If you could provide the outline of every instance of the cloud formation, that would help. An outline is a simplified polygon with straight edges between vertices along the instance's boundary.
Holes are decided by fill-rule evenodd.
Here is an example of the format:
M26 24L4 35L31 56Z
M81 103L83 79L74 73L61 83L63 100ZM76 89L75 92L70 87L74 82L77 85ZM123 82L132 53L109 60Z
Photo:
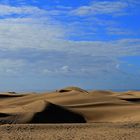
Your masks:
M97 81L108 80L108 79L122 81L136 79L134 75L128 71L124 71L121 66L125 63L121 59L122 57L139 56L140 54L140 37L124 37L124 35L130 33L128 29L124 29L118 28L118 21L114 20L114 17L110 19L102 18L98 17L98 15L125 15L127 12L128 3L123 1L95 1L88 5L79 6L78 8L72 7L74 8L57 5L55 9L40 8L36 6L27 5L13 6L8 4L0 5L0 73L0 77L8 76L19 77L31 77L31 79L35 77L40 78L60 76L63 78L69 76L72 78L86 78L90 79L92 78ZM122 36L118 38L108 37L108 34L112 36L116 34Z
M7 59L9 58L3 59L1 57L0 62L0 75L1 77L6 76L17 76L22 73L23 68L24 70L25 64L24 60L15 60Z
M128 5L126 2L117 1L113 2L115 1L96 1L92 3L91 4L91 5L86 6L82 6L72 11L75 15L83 16L85 15L89 15L93 14L91 15L105 14L109 14L114 15L123 14L125 10L126 7L127 9Z
M4 16L16 14L19 15L19 14L23 14L27 15L25 14L35 15L36 12L38 15L42 14L40 15L45 14L48 12L42 9L37 8L39 7L28 6L16 7L17 6L4 5L0 4L0 16Z

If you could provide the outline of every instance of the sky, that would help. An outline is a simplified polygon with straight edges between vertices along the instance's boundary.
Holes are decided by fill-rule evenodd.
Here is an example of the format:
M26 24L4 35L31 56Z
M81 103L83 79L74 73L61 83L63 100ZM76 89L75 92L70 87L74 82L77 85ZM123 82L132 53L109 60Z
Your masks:
M0 0L0 91L26 91L49 90L60 88L67 86L76 86L87 89L128 90L140 89L140 0L60 0Z

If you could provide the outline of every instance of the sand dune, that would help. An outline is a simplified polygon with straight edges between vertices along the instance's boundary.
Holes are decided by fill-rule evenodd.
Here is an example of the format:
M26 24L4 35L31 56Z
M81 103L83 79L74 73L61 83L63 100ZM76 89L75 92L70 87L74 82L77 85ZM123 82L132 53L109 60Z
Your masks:
M121 93L117 93L110 91L88 91L75 87L70 87L62 89L49 93L44 93L34 94L36 93L28 94L24 94L0 93L0 120L8 120L2 122L6 122L10 121L13 116L17 115L18 119L17 123L31 123L29 122L36 123L49 123L66 123L73 122L75 123L79 121L86 122L90 123L95 122L123 122L127 121L127 122L131 121L135 122L140 121L140 92L136 91L132 91ZM51 119L49 122L49 117L53 119L53 114L55 117L54 122ZM84 120L80 121L80 118ZM78 118L77 120L76 114Z
M138 123L139 125L140 119L140 91L117 92L107 91L98 90L88 91L75 87L69 87L62 89L51 92L41 93L28 93L24 94L14 93L0 93L0 125L9 124L14 128L13 124L24 124L28 126L30 124L45 124L70 123L74 124L79 123L89 124L102 123L124 123L126 122L130 124Z

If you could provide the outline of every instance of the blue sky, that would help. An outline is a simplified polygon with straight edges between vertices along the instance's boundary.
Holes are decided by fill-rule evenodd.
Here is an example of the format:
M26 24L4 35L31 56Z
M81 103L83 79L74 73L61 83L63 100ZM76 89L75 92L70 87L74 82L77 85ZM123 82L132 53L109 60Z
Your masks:
M139 0L69 0L31 0L29 1L25 0L0 0L0 91L28 91L47 90L65 87L66 86L77 86L88 89L123 89L127 90L140 89L140 11L140 4Z

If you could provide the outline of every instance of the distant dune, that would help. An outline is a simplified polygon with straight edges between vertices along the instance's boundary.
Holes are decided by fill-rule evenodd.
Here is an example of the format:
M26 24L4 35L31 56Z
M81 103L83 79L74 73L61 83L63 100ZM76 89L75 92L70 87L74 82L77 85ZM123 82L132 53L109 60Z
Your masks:
M10 125L19 124L26 124L24 125L33 124L55 124L59 123L64 124L68 123L70 124L81 123L85 124L102 123L127 123L131 124L140 122L140 91L117 92L97 90L89 91L84 90L77 87L65 87L67 88L57 90L53 92L41 93L30 93L22 94L10 92L6 93L0 93L0 120L1 128L5 124L12 124Z

